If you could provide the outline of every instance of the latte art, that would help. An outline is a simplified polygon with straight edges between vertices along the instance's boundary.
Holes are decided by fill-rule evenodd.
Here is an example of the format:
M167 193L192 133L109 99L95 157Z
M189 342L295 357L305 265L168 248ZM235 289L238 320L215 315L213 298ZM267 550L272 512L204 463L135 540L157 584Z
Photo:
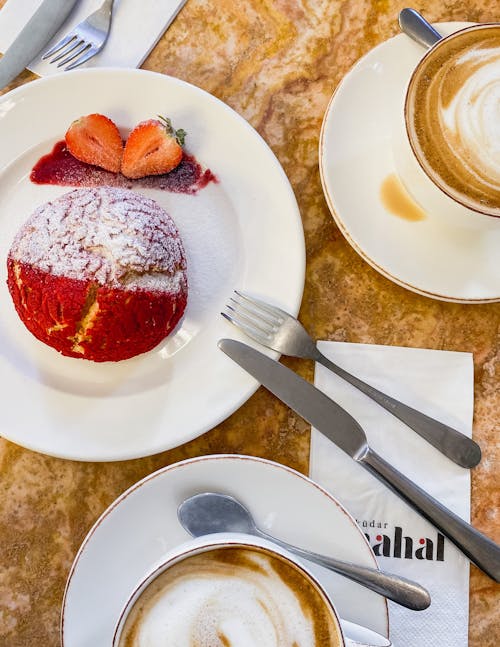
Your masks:
M417 157L428 174L447 193L470 208L478 210L487 209L495 215L500 215L500 26L489 26L466 31L439 44L418 69L413 80L408 97L408 125L409 135Z
M478 47L473 51L457 59L454 67L463 68L465 79L448 106L440 104L440 120L444 129L452 136L456 144L454 152L464 166L477 178L478 182L483 182L498 192L500 185L500 47L495 49L483 49ZM448 69L450 64L443 67L443 78L452 73Z
M263 551L238 548L224 548L191 556L170 567L151 584L136 603L128 617L119 647L256 647L339 647L337 630L321 595L301 573L284 561Z

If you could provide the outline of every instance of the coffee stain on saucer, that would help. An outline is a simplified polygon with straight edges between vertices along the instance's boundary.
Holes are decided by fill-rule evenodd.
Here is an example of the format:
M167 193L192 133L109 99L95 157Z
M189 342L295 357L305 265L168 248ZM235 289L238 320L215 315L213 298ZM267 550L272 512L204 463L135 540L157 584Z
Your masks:
M399 178L396 174L391 174L384 179L381 185L380 191L380 195L383 206L392 214L408 221L416 222L423 220L427 217L424 211L412 198L409 194Z
M221 643L223 647L231 647L231 645L230 641L227 637L226 635L221 632L218 632L217 636Z

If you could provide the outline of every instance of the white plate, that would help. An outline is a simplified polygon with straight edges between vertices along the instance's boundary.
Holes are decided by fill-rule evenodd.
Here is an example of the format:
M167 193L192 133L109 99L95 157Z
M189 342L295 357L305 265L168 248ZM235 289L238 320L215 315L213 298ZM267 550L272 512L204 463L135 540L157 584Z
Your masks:
M326 198L335 221L350 244L366 261L387 278L410 290L436 299L466 303L480 303L500 300L500 274L498 270L498 256L500 252L500 229L484 231L471 231L445 224L431 215L415 223L395 216L385 209L380 198L380 187L386 177L396 172L392 152L392 134L407 82L413 69L425 50L402 33L376 47L358 61L341 82L333 95L324 117L320 140L320 172ZM449 34L471 23L444 23L435 26L442 34Z
M258 458L222 455L200 457L172 465L150 475L127 490L104 513L89 532L76 557L69 576L63 602L61 632L63 647L87 647L91 645L110 645L116 621L128 596L142 577L159 561L166 552L190 538L177 521L176 508L187 497L203 491L217 491L231 494L247 505L263 529L287 541L367 566L376 567L376 560L365 537L349 513L325 490L306 477L285 466ZM341 617L388 637L388 613L385 599L357 584L314 565L308 564L331 595Z
M276 157L255 130L231 108L201 89L165 75L139 70L88 69L36 80L0 98L0 258L0 383L2 391L0 435L31 449L64 458L98 461L129 459L156 453L184 443L215 426L243 404L257 388L258 384L217 348L218 338L239 335L219 314L234 288L263 295L295 314L299 311L304 281L305 257L302 223L293 191ZM78 116L101 111L126 129L140 121L163 113L188 132L186 149L215 173L221 182L209 185L195 196L155 190L143 190L169 211L178 226L186 248L190 289L186 314L176 332L152 352L122 362L101 364L64 357L34 338L19 321L6 286L6 257L16 230L36 206L72 188L32 184L28 176L34 163L64 136L67 126Z

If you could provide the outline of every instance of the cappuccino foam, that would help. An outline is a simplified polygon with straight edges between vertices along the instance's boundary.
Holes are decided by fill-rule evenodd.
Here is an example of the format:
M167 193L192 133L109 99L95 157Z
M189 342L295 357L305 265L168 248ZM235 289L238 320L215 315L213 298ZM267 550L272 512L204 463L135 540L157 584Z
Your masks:
M447 193L470 208L481 211L485 209L493 215L500 215L500 26L488 26L477 29L467 30L437 45L426 58L416 72L408 96L408 132L416 154L424 168L433 180Z
M319 591L301 572L284 560L262 550L228 547L190 556L170 567L150 584L133 607L127 619L119 647L257 647L340 647L339 634L330 610Z

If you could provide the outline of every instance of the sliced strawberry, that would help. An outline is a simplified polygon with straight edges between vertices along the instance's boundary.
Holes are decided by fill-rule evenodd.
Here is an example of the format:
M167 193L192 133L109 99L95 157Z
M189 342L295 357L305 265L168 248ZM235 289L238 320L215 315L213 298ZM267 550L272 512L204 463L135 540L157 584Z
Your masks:
M174 130L169 119L161 117L157 119L152 119L141 122L132 130L126 142L122 160L121 173L127 177L135 179L151 175L165 174L177 167L181 161L183 154L182 147L186 133L182 130Z
M120 172L123 150L123 142L119 130L112 120L101 114L96 113L81 117L73 122L66 133L65 137L66 145L70 153L79 160L105 169L114 172Z

